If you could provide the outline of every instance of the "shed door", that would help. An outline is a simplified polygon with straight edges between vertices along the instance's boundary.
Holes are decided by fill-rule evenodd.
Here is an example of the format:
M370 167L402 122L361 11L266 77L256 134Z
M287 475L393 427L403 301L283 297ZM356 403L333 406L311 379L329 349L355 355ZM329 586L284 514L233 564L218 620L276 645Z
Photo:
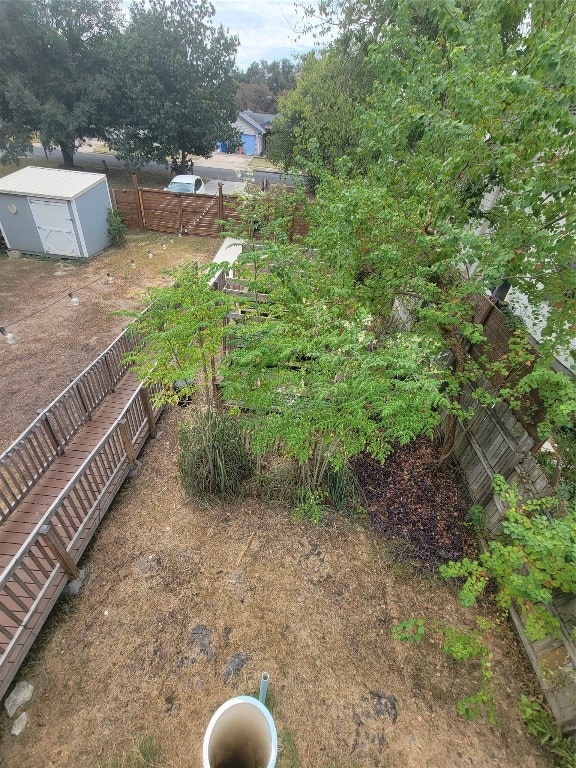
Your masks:
M54 200L29 199L31 209L45 252L51 254L72 257L78 257L80 253L67 202Z

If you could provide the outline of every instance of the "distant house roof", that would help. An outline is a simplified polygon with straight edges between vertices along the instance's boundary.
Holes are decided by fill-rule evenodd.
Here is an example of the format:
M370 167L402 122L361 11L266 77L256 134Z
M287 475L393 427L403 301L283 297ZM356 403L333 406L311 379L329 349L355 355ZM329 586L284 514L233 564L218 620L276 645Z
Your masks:
M29 166L23 168L0 179L0 193L9 193L19 195L35 195L48 198L65 199L72 199L100 183L105 177L101 174L67 170Z
M276 114L256 113L249 110L239 112L239 118L245 121L252 127L262 134L266 133L271 127L273 119L277 116Z

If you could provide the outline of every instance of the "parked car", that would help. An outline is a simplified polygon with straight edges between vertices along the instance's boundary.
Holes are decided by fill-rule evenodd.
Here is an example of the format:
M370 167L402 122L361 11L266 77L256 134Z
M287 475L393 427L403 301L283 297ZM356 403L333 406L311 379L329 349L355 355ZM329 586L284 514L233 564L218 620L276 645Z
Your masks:
M177 193L194 194L205 194L205 187L201 177L194 175L177 175L172 178L169 184L164 190Z

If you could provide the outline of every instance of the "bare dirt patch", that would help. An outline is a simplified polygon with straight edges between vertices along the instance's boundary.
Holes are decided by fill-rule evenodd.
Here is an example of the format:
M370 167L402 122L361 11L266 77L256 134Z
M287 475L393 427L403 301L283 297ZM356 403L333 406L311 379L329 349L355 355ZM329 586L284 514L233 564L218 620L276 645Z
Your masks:
M0 451L6 449L36 416L37 409L44 408L113 341L130 320L116 315L114 311L138 307L140 294L148 285L161 284L169 279L163 271L189 260L205 263L210 262L221 244L219 239L190 237L181 238L147 233L130 236L127 247L107 251L88 262L34 258L8 259L5 255L0 260L0 324L16 335L17 344L7 345L0 337ZM81 301L77 307L71 305L67 292L72 292ZM108 281L107 273L112 274L113 282Z
M103 522L84 563L89 577L78 598L66 602L45 632L22 674L37 686L26 731L16 740L5 730L0 742L1 766L36 768L111 766L111 760L147 734L153 734L163 751L161 765L182 768L201 766L201 743L210 716L223 701L235 694L257 692L260 672L270 672L270 702L282 744L277 768L338 768L478 766L484 768L549 768L551 764L523 731L516 705L518 694L532 685L532 677L506 623L496 626L493 639L495 676L500 725L492 729L484 721L466 722L455 714L456 699L474 689L479 669L450 662L433 642L411 647L391 640L391 626L409 616L422 616L470 627L475 621L441 580L395 561L386 541L362 523L336 519L319 528L293 522L288 511L253 499L198 503L184 498L176 473L177 423L187 412L177 408L163 416L160 436L144 448L142 474L126 483ZM240 653L244 662L238 672L228 675L229 664Z

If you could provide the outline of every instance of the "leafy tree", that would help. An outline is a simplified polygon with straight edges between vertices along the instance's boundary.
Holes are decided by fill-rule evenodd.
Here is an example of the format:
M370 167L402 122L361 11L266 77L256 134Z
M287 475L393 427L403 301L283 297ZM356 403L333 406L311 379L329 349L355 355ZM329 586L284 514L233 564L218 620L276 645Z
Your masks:
M108 132L108 142L121 158L130 161L132 165L152 161L164 163L171 157L174 167L183 172L188 155L210 156L219 140L225 141L233 136L232 123L236 115L234 96L235 83L233 72L237 40L221 26L215 27L212 20L214 11L208 0L137 0L131 4L129 23L114 52L115 78L117 85L115 107L108 122L115 129Z
M61 149L65 166L72 167L75 149L87 138L103 134L102 114L107 98L109 83L107 78L108 62L105 52L105 42L117 34L121 18L119 0L6 0L0 4L0 76L3 85L0 94L0 139L1 163L13 162L31 149L32 137L37 133L46 149L57 145Z
M287 58L282 60L269 62L264 60L252 63L245 72L240 72L238 76L239 84L237 92L237 100L240 110L248 109L257 112L274 113L278 110L278 101L280 97L295 87L296 82L297 66Z
M547 392L550 417L545 425L569 423L574 410L573 383L551 370L552 351L567 347L573 338L576 309L576 276L573 269L575 230L574 192L576 134L570 108L575 103L575 18L566 3L524 4L520 17L525 19L519 44L513 45L503 2L472 3L465 11L444 0L426 4L438 32L423 34L413 23L412 10L423 6L409 0L398 5L396 24L383 32L383 40L373 47L372 66L377 78L369 107L362 113L360 147L353 160L332 164L339 172L323 177L310 241L333 266L344 291L361 300L384 323L409 316L413 332L451 350L451 363L443 375L451 406L442 460L449 456L458 411L458 395L464 382L477 379L479 370L468 350L482 335L482 328L471 323L474 296L501 283L504 278L527 296L544 323L540 357L531 362L532 371L516 383L518 393L533 388Z
M236 297L246 320L228 330L227 353L222 368L222 391L226 402L241 403L254 451L263 455L279 441L284 454L296 463L303 500L320 503L323 483L330 469L340 470L349 458L365 450L383 460L396 441L406 443L416 435L433 429L439 423L438 405L445 403L433 358L426 356L430 349L411 333L377 339L372 318L361 302L343 291L339 282L332 279L331 265L296 243L290 243L290 224L305 203L300 195L263 195L248 199L240 218L240 232L249 243L255 219L262 242L244 253L234 267L235 275L244 280L246 294Z
M136 318L129 329L140 341L126 357L127 361L133 363L135 372L141 380L161 383L164 389L157 397L158 402L175 403L181 397L192 394L198 384L202 388L207 409L212 410L220 404L215 381L216 371L214 357L220 349L222 340L222 321L230 309L227 297L208 286L206 274L199 271L194 262L172 272L174 279L173 285L150 288L144 296L147 307L141 314L124 313Z
M279 102L280 116L274 121L272 133L267 142L267 155L274 162L286 169L292 167L297 157L308 159L316 154L327 168L334 169L337 159L353 150L357 145L359 112L371 88L368 62L366 58L336 45L319 57L312 53L303 58L300 72L295 89L286 94ZM312 143L314 150L309 149Z
M236 93L236 99L239 111L249 110L264 113L272 113L276 112L278 102L266 84L260 83L240 83Z

